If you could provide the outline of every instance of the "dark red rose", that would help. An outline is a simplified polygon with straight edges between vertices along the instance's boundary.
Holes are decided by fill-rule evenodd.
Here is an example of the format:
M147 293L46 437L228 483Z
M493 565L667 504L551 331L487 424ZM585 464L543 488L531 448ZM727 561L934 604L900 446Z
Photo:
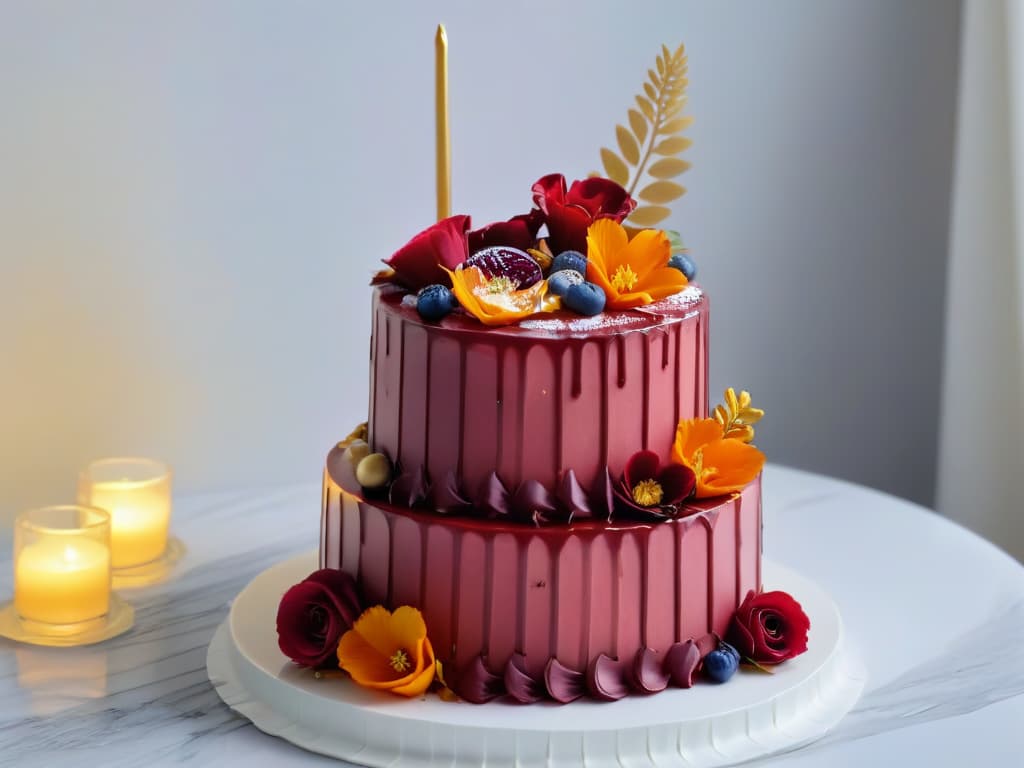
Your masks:
M548 239L549 244L555 254L570 249L586 254L586 232L592 221L601 218L611 218L620 223L635 209L636 204L623 187L609 179L595 177L574 181L567 192L565 177L560 174L550 174L537 181L532 188L534 202L544 214L549 234Z
M467 233L471 223L470 216L456 215L438 222L417 235L385 261L395 272L394 280L409 289L416 291L428 285L438 283L451 286L451 280L442 267L452 270L465 261L469 254Z
M618 509L630 517L648 520L658 520L673 517L678 513L678 505L695 490L696 478L692 470L681 464L671 464L662 465L656 453L647 450L635 453L628 461L622 476L615 488Z
M807 650L807 641L810 622L799 603L786 592L780 591L757 593L750 591L735 613L727 633L727 639L739 652L741 656L760 664L776 664L801 654Z
M469 252L470 256L485 248L496 246L504 246L516 248L524 251L535 246L538 231L544 222L544 215L539 209L533 209L529 213L516 216L504 222L496 222L468 233Z
M308 667L335 666L337 662L336 652L341 636L349 629L362 613L362 607L354 580L347 572L331 569L322 569L313 573L303 581L291 587L282 597L277 614L277 628L280 650L296 663Z

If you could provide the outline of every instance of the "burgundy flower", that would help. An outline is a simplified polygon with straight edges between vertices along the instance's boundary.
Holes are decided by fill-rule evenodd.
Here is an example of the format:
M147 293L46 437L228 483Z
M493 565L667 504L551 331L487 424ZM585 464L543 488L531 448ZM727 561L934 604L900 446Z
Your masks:
M643 450L634 454L627 463L623 474L615 489L619 509L628 516L643 519L658 520L676 516L679 504L695 490L696 478L692 470L681 464L662 465L657 454L652 451Z
M451 286L450 279L442 267L452 270L465 261L469 254L467 233L471 224L470 216L457 215L442 220L421 232L384 262L394 270L394 280L410 290L416 291L428 285L438 283Z
M535 246L538 231L544 222L544 215L539 209L533 209L529 213L515 216L507 221L491 223L482 228L468 232L469 255L474 254L483 249L494 246L506 246L525 251Z
M794 657L806 651L810 622L799 603L786 592L776 591L757 593L750 591L735 613L727 633L727 639L739 652L741 656L760 664L775 664Z
M347 572L331 569L322 569L313 573L303 581L291 587L282 597L277 614L277 627L279 646L283 653L298 664L310 667L337 666L336 653L341 636L350 629L363 610L353 578Z
M566 250L575 250L585 254L587 245L586 237L587 229L594 220L601 218L610 218L620 223L635 209L636 204L623 187L609 179L595 177L574 181L567 192L565 177L560 174L550 174L537 181L532 188L534 202L544 214L549 234L548 239L549 245L556 254Z

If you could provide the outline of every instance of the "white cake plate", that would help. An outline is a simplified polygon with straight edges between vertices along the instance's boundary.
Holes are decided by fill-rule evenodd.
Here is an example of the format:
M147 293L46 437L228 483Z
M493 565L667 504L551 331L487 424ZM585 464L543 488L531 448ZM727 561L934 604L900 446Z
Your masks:
M208 676L224 701L264 731L308 750L367 766L615 766L723 766L774 753L820 738L853 707L866 682L863 668L845 644L840 616L832 599L815 584L787 569L766 562L763 569L766 588L787 590L800 601L812 622L809 650L771 674L743 669L726 684L699 683L690 689L670 689L651 696L632 695L611 703L581 700L567 705L542 703L526 706L496 700L483 705L444 701L432 694L412 700L360 688L347 679L319 678L289 662L278 648L275 626L277 606L286 589L317 569L316 554L311 553L283 562L261 573L240 593L210 645L207 657Z

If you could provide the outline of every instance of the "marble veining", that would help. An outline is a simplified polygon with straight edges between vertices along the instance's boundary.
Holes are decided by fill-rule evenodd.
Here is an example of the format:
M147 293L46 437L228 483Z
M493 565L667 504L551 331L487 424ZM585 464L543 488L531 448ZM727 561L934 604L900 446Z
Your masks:
M986 707L990 716L1006 719L1005 739L1020 739L1018 724L1024 715L1024 569L986 543L920 508L867 490L791 470L769 466L765 476L766 552L818 581L835 596L870 674L867 690L855 710L826 739L771 761L771 765L855 765L877 740L877 765L893 764L894 748L921 759L942 755L944 747L971 737L970 714ZM206 677L206 647L234 597L252 577L276 561L317 547L319 488L310 486L195 496L177 499L172 528L188 544L188 553L171 583L125 594L136 607L136 626L129 634L92 648L44 649L0 641L0 766L60 768L64 766L137 767L189 764L302 766L340 765L264 735L222 703ZM10 532L0 538L0 596L11 591ZM922 738L920 724L942 719L943 731ZM876 524L887 533L881 542L860 532ZM872 579L889 586L883 602ZM980 758L994 745L978 744ZM825 551L829 540L844 544ZM857 550L871 546L869 557Z

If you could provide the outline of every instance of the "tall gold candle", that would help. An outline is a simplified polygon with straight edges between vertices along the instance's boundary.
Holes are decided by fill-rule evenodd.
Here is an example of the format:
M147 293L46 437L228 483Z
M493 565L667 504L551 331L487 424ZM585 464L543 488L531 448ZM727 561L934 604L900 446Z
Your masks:
M435 39L435 96L436 144L437 219L441 220L450 216L451 207L450 198L451 191L450 180L450 140L448 122L448 80L447 37L444 25L439 23Z

